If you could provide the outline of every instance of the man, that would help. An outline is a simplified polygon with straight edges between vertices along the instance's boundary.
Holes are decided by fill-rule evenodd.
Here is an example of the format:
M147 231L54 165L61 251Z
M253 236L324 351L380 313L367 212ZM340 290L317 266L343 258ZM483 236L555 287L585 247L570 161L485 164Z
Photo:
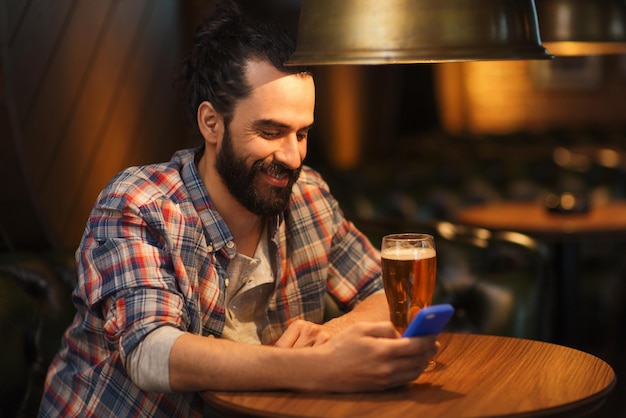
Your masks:
M283 66L294 48L288 35L268 24L249 22L232 6L219 6L198 31L184 72L189 110L204 143L199 149L179 151L168 163L127 169L116 176L100 195L91 214L77 253L80 280L73 296L78 311L49 370L40 416L202 416L204 404L198 393L207 390L286 389L308 391L373 391L401 385L418 377L438 348L435 338L401 338L391 325L380 278L379 253L345 218L319 174L304 165L308 132L314 121L314 78L304 69ZM348 313L323 324L324 297L328 293Z

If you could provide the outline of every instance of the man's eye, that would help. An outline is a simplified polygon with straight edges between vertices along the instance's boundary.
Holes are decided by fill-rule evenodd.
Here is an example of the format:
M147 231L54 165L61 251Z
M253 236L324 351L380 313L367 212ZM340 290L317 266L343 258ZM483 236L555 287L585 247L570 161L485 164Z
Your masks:
M299 133L298 132L297 137L299 141L302 140L306 140L308 136L308 132L303 132L305 133Z
M268 139L273 139L278 138L281 134L278 132L261 131L261 136Z

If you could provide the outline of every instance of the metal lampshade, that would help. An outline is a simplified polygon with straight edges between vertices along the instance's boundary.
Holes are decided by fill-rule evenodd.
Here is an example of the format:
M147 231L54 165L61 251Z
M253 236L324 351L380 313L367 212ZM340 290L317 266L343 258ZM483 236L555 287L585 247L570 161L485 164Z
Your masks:
M535 8L532 0L302 0L296 50L288 63L293 65L340 64L370 64L425 63L484 60L543 59L553 58L541 45Z
M622 0L535 0L541 36L545 46L552 53L556 55L593 55L626 53L626 1Z

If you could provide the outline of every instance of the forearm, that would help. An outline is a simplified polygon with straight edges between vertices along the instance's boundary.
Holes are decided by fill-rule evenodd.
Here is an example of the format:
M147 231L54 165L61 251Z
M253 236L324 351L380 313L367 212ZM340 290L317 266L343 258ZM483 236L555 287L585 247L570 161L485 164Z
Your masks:
M366 322L389 321L389 312L385 294L382 291L367 298L358 304L350 311L325 323L324 325L337 331L357 322Z
M204 337L191 334L186 334L176 339L170 355L170 382L172 390L177 391L289 389L294 390L306 389L303 385L310 381L310 377L305 375L308 370L312 370L317 362L315 350L287 349L268 346L243 344L219 338Z

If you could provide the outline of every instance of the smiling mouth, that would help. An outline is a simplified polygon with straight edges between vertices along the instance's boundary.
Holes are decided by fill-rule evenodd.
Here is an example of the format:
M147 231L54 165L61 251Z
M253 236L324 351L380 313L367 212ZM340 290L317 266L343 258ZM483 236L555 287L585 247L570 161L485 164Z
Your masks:
M268 183L269 183L273 186L278 187L286 187L289 182L289 177L288 173L284 172L272 172L272 170L264 170L262 172Z

